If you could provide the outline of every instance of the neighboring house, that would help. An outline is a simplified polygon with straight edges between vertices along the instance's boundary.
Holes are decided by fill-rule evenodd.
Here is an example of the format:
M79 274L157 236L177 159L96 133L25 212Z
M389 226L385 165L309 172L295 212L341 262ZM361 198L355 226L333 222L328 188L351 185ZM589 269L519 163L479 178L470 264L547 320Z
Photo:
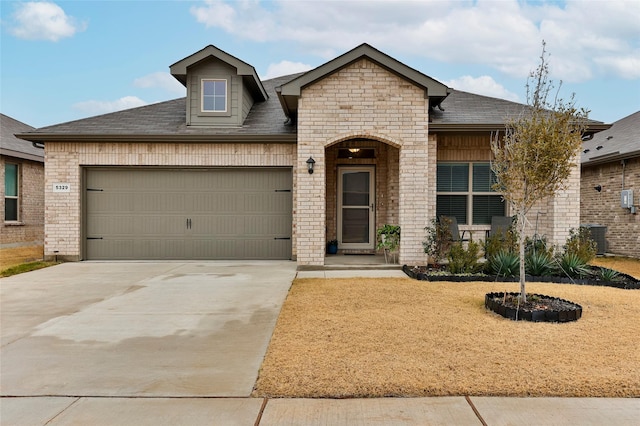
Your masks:
M490 133L504 128L505 118L519 113L524 105L455 90L365 44L308 72L261 82L252 66L210 45L170 66L171 74L187 88L185 98L38 129L19 136L45 144L47 157L45 255L69 259L295 259L301 268L324 265L326 242L336 238L342 252L367 253L375 251L375 229L385 223L401 225L400 263L423 264L426 260L422 244L427 234L424 229L437 214L455 214L463 229L473 232L477 238L484 236L493 215L508 215L499 195L490 190ZM566 192L545 204L543 218L537 230L555 244L563 244L570 228L579 226L579 171L577 167ZM590 132L609 127L592 120Z
M30 126L0 113L0 167L2 175L2 193L1 197L3 216L0 232L0 251L3 258L3 265L11 260L16 263L42 257L42 251L44 236L44 149L37 147L32 143L15 137L14 134L27 132L35 129Z
M593 138L584 142L581 160L581 223L587 225L598 225L606 227L606 251L610 253L640 258L640 110L615 122L609 129L596 134Z

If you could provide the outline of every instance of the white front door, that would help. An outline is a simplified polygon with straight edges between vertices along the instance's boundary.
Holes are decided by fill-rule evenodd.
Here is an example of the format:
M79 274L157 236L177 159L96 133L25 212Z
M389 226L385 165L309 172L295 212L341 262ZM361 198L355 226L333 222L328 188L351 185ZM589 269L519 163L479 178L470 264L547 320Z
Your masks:
M338 241L340 249L373 249L375 244L375 169L372 165L371 166L347 167L338 169Z

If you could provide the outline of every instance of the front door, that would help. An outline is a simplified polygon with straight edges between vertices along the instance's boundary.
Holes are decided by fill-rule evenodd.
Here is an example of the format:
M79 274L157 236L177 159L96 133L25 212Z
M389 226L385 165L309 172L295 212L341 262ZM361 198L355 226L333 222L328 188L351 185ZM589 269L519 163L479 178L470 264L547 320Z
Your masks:
M338 169L338 241L340 249L373 249L375 244L375 168L371 166L362 166L360 167L346 167Z

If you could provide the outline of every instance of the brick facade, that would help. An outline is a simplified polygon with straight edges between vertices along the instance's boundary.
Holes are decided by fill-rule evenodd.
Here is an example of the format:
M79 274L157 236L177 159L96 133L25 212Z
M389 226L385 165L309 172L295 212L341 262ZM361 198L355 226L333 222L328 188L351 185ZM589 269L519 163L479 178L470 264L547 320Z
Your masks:
M428 168L431 156L435 162L435 140L428 139L428 103L423 90L366 59L362 59L303 89L298 108L298 197L296 206L298 245L298 265L323 265L326 239L329 232L327 225L327 185L335 180L332 160L329 155L334 144L355 139L363 139L385 144L397 150L399 173L396 191L398 195L397 222L401 227L402 233L399 260L404 263L424 263L423 242L425 217L431 217L429 198L435 199L435 189L432 180L430 185ZM307 173L305 161L312 156L316 162L314 174ZM388 184L390 189L394 183L392 179Z
M17 223L0 221L0 248L5 249L27 246L42 246L44 238L44 163L10 157L0 156L0 172L3 183L0 188L0 195L1 211L4 212L5 194L4 176L6 163L18 164L19 168L19 219Z
M82 166L182 166L186 167L229 166L294 166L295 146L291 144L237 144L231 143L219 144L139 143L77 143L47 142L45 152L46 163L45 192L46 203L45 220L45 258L56 258L68 260L80 260L82 256L81 235L82 220L81 197L82 183ZM70 183L70 193L54 193L52 189L53 183ZM293 201L295 206L296 198L295 168L294 171ZM292 244L295 258L296 237L294 232ZM294 211L293 219L295 228L296 215Z
M606 252L614 254L640 258L640 211L635 214L631 213L629 209L622 208L620 202L622 189L633 189L634 205L638 206L640 197L640 156L625 160L624 168L621 161L617 161L603 164L583 167L581 185L581 211L580 220L582 224L592 224L603 225L607 227L606 238L608 246ZM600 193L594 189L598 185L602 187Z

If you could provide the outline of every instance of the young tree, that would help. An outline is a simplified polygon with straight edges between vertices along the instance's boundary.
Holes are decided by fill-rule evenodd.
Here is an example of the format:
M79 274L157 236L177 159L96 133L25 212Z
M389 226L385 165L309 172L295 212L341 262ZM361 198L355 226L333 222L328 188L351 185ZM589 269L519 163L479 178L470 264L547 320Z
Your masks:
M582 136L587 127L588 110L575 108L574 94L567 102L558 97L559 87L553 94L554 84L549 78L546 45L543 40L540 62L536 70L531 72L527 80L527 105L519 116L507 120L504 134L494 133L491 142L491 147L494 157L492 168L497 180L492 189L502 192L505 200L517 217L517 227L519 234L520 278L520 289L522 301L526 303L525 272L525 251L524 247L526 220L526 215L536 203L548 197L552 197L560 190L566 188L566 182L573 169L578 166L576 160L582 145Z

